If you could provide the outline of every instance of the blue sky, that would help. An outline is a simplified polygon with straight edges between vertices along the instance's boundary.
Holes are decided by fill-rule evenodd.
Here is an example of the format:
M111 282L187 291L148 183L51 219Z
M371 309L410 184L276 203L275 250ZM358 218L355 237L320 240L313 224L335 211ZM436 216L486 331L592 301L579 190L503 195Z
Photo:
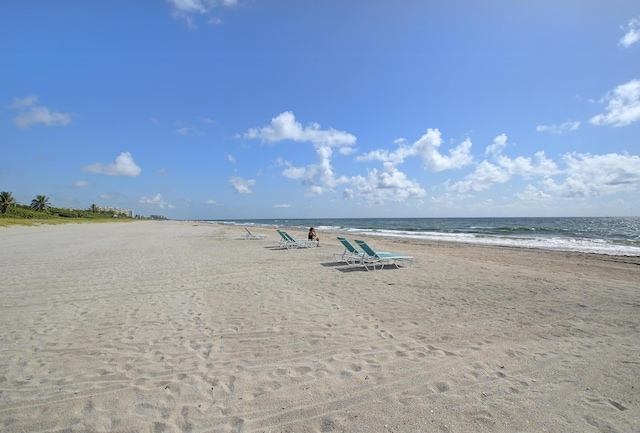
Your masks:
M0 190L9 191L24 205L41 193L56 207L88 208L92 204L127 208L143 215L160 214L174 219L521 216L640 216L640 3L636 1L454 0L383 2L356 0L146 0L52 1L20 0L0 4L0 128L3 162L0 166Z

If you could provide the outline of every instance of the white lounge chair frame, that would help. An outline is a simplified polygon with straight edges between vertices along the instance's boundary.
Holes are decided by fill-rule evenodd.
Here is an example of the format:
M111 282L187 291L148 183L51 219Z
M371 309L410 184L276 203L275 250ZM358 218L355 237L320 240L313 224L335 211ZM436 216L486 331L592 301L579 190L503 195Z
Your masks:
M391 264L400 269L410 267L411 266L415 257L403 254L389 253L377 252L370 247L364 240L355 240L356 243L362 248L365 253L362 259L361 263L369 272L369 265L376 271L376 266L380 264L380 269L383 269L385 265ZM398 266L398 262L402 264L402 266Z
M279 241L279 245L285 248L289 249L308 248L313 246L317 246L318 242L314 240L300 240L294 238L286 232L282 230L277 230L282 239Z
M245 239L250 240L262 240L267 238L267 236L266 235L258 234L253 234L246 226L245 228L246 232L247 232L244 237Z

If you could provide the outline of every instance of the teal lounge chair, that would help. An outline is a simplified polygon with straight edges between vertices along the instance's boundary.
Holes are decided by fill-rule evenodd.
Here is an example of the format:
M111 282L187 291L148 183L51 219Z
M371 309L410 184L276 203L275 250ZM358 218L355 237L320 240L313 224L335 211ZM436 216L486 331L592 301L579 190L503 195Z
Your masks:
M366 252L358 249L351 244L346 238L340 237L336 237L346 249L341 253L334 253L334 259L337 261L344 262L350 265L360 264L362 260L366 255Z
M291 243L289 239L284 233L283 231L277 229L277 231L281 238L278 242L279 246L284 248L291 249L297 247L294 245L290 245Z
M285 248L290 249L302 248L306 248L317 245L317 241L305 240L299 240L295 239L290 235L286 232L281 230L277 230L281 237L281 240L279 241L279 245Z
M314 246L318 246L319 242L315 240L303 239L296 239L294 238L286 232L282 231L284 235L289 241L291 243L298 246L300 248L308 248Z
M389 253L377 252L370 247L365 241L359 240L354 240L363 250L366 254L363 258L361 263L368 271L370 265L375 270L377 265L379 264L381 269L388 264L393 264L398 269L402 268L397 264L401 262L403 268L410 267L415 257L403 254Z

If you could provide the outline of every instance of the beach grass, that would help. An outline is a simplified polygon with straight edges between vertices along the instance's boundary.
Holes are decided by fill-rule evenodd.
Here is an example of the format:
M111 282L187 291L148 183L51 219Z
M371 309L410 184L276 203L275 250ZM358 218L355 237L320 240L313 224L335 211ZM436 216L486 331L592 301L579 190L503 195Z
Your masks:
M129 218L120 218L122 219L114 218L27 218L5 217L0 217L0 227L21 226L32 226L51 225L70 224L74 223L78 224L93 223L99 223L128 222L137 221Z

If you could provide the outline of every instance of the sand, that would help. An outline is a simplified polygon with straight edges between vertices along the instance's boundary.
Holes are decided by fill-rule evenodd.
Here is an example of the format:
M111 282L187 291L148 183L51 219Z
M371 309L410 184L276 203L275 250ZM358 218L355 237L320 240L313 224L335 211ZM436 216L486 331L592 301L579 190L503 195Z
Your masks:
M244 228L211 224L169 221L2 228L0 237L0 432L636 432L640 431L640 257L632 258L364 237L376 248L416 256L411 269L364 270L334 263L333 253L343 251L333 233L319 233L323 246L304 250L275 249L277 234L273 229L252 229L253 233L269 235L268 240L243 240Z

